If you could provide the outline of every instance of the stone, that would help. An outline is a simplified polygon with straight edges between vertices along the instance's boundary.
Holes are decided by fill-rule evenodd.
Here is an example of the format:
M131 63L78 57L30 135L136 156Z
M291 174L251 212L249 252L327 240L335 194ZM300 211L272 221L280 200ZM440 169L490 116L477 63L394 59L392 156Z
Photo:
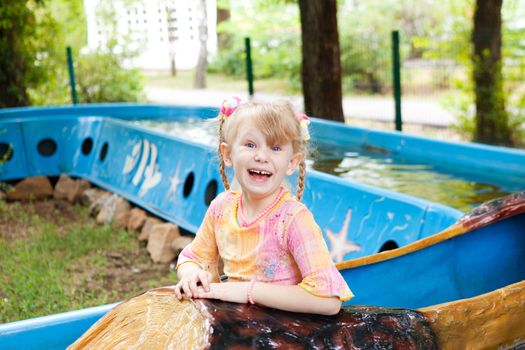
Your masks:
M83 191L82 192L79 197L79 203L84 206L89 206L89 207L99 199L101 195L102 195L106 192L96 188L90 188Z
M147 250L152 260L156 263L167 263L171 261L175 258L175 253L171 247L174 239L180 236L179 229L176 225L169 223L159 224L153 226L148 238Z
M123 198L114 194L102 199L102 203L100 203L100 209L96 216L96 220L98 224L102 224L107 225L111 224L116 216L121 217L126 215L125 213L130 211L131 206L129 202ZM127 217L125 222L127 223Z
M152 228L155 225L163 223L163 221L155 217L150 217L146 219L141 231L141 232L138 238L139 241L147 241Z
M137 232L141 230L144 225L145 222L148 217L147 212L139 208L133 208L132 210L131 208L129 219L126 226L127 230L131 232Z
M172 243L172 248L176 256L178 256L183 249L189 244L193 241L193 237L189 236L180 236L176 238L175 238Z
M64 174L61 174L58 181L55 186L53 196L56 199L65 200L69 197L74 196L77 191L77 184L75 180Z
M99 193L95 195L95 199L91 204L89 210L90 215L93 217L97 217L99 213L104 206L107 201L109 201L112 196L112 194L106 191L99 191ZM88 192L89 190L85 191Z
M125 229L127 226L127 224L131 215L131 211L127 210L129 211L122 211L115 214L113 220L113 228L118 229Z
M20 201L37 200L52 197L53 195L53 188L48 178L41 176L36 177L30 177L23 180L18 183L11 189L6 193L8 200L22 200Z
M91 183L85 180L79 179L78 178L75 182L76 186L76 190L70 194L67 198L69 202L74 203L80 202L80 199L82 195L86 190L91 188Z

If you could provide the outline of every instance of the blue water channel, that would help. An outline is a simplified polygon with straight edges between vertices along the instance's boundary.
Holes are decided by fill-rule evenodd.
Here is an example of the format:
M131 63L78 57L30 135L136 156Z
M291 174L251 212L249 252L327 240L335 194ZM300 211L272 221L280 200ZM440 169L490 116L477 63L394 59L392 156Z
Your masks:
M525 178L515 175L506 175L502 172L497 174L482 172L475 169L445 166L431 163L423 159L406 158L399 154L386 150L357 144L337 146L314 142L310 145L311 151L307 161L308 167L343 178L415 196L446 205L463 211L467 211L483 202L525 189ZM188 140L214 146L217 144L216 125L213 121L204 121L200 119L188 119L183 121L171 121L167 122L151 121L135 121L134 124Z

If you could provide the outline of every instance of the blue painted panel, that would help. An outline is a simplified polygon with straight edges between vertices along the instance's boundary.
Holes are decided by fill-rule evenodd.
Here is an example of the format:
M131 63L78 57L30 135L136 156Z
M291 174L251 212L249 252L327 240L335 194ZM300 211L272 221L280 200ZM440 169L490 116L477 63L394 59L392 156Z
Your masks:
M22 130L20 124L15 122L5 122L0 124L0 144L3 143L7 145L11 148L11 154L10 159L3 162L0 161L0 180L4 180L24 178L30 175L27 167L27 162L25 154L25 148L22 135Z
M373 305L391 307L417 308L475 296L525 279L525 240L523 228L525 224L525 214L520 215L445 241L416 252L389 260L340 271L356 296L347 304L362 305Z
M423 160L436 164L446 164L450 165L508 174L525 174L525 151L516 149L481 144L469 142L451 142L411 135L405 133L374 130L353 127L338 123L312 118L312 128L316 139L325 142L331 142L341 146L348 145L355 145L370 146L387 149L408 159Z
M29 350L38 350L42 349L51 350L60 350L64 349L71 344L83 334L88 328L108 311L117 304L106 305L53 315L36 318L4 324L0 324L0 349L5 350L16 350L20 349Z
M76 118L66 119L54 119L48 118L44 124L40 121L29 121L22 123L23 134L28 164L29 172L32 176L40 175L49 176L57 176L61 174L70 172L73 168L73 159L72 155L80 149L81 145L75 134L75 130L78 128ZM39 144L45 140L55 143L55 151L47 156L39 153L38 148Z
M433 203L428 205L426 209L425 214L421 223L420 234L419 239L435 234L439 232L445 228L453 225L462 214L461 212L455 209L436 203Z
M320 172L312 171L307 178L304 202L312 210L318 223L323 231L334 261L338 262L378 252L382 245L388 241L393 241L399 246L403 246L418 239L431 228L436 228L435 234L446 227L441 225L455 221L462 213L450 208L433 204L419 199L334 177ZM429 209L433 211L431 218L438 223L428 223L429 229L423 230L422 225Z
M94 117L80 117L76 119L76 125L72 128L69 140L72 145L76 145L76 147L66 147L67 156L71 159L71 168L69 172L70 175L79 176L85 176L91 173L92 165L97 156L95 152L97 142L102 124L102 118ZM90 142L92 146L88 148Z
M0 118L16 118L55 117L59 116L64 117L87 116L103 116L119 118L131 120L136 119L172 119L192 117L195 118L211 118L217 116L219 108L213 107L177 106L146 104L120 103L101 103L99 104L81 104L73 106L29 107L0 109Z
M174 222L187 229L195 232L200 224L207 207L204 201L204 191L209 181L219 179L210 169L215 167L214 161L215 155L207 147L182 141L159 134L115 120L105 120L96 144L95 159L89 175L89 179L123 196L169 220ZM105 159L101 161L101 152L107 143L107 154ZM193 173L193 186L190 180Z

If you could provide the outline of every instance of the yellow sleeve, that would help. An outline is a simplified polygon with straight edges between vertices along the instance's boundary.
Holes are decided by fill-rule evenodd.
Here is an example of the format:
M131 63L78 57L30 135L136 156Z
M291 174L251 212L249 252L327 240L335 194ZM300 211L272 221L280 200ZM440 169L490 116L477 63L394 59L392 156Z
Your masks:
M177 265L177 270L180 265L187 263L195 263L202 269L218 275L217 268L219 255L215 238L214 225L214 219L212 206L210 206L200 227L193 241L183 249L178 258Z

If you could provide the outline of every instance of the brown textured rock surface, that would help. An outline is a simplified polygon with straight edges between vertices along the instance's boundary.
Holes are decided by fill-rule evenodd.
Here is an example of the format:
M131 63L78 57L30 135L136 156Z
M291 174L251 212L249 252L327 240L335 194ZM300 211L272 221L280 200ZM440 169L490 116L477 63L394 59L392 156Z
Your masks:
M53 194L53 198L64 200L69 198L67 197L74 197L78 190L78 186L75 180L64 174L61 174L58 181L55 186Z
M435 336L427 321L421 314L412 310L363 307L353 307L342 310L337 316L326 316L292 313L251 305L230 303L211 300L178 301L171 290L167 288L159 288L132 299L116 307L97 322L68 349L127 349L131 347L145 349L311 349L438 349Z
M130 216L126 226L128 231L140 231L142 228L145 222L148 217L147 213L143 210L139 208L133 208L132 210L131 208Z
M125 229L129 220L131 213L131 211L122 211L117 213L116 213L113 219L113 227L116 229Z
M179 230L177 226L170 223L158 224L153 226L149 235L147 249L152 260L159 263L167 263L171 261L175 258L175 254L171 247L174 239L180 236Z
M89 188L82 191L82 192L79 197L79 201L82 205L91 207L104 193L108 193L104 191L96 188Z
M11 189L6 193L7 200L36 200L51 197L53 194L53 188L48 178L46 177L31 177L23 180L18 183Z
M108 225L112 223L117 216L121 218L125 215L125 213L130 211L131 206L129 202L123 198L114 194L108 197L101 197L97 202L97 204L100 204L100 209L96 217L97 223L102 224ZM125 223L127 223L127 217L123 218ZM125 225L121 227L125 227Z
M157 218L153 217L148 217L150 218L147 218L143 226L140 234L138 238L140 242L141 241L147 241L149 237L151 230L155 225L163 223L163 221Z

